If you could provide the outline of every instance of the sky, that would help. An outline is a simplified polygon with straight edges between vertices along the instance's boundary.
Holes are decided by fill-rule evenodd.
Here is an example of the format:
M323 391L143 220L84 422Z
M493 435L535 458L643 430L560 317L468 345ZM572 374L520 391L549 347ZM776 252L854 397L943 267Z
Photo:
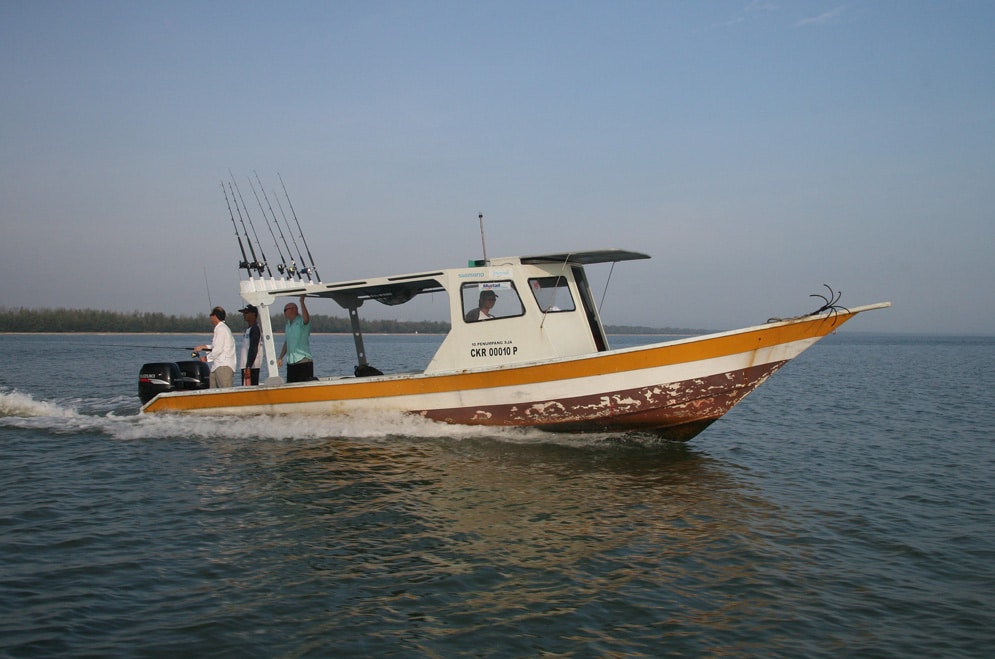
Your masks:
M653 259L589 269L605 323L726 330L815 310L828 283L848 307L890 300L894 307L861 315L846 327L854 331L995 335L995 6L986 0L845 2L738 0L701 2L606 0L183 2L0 0L0 308L77 308L199 315L213 303L238 309L239 250L220 184L233 178L256 211L247 183L257 172L265 190L285 201L278 176L282 177L321 278L325 282L460 267L482 254L478 213L483 213L488 257L620 247L645 252ZM445 303L362 310L362 315L403 320L435 319ZM275 266L277 248L261 223L258 244ZM310 311L345 316L331 301L318 301Z

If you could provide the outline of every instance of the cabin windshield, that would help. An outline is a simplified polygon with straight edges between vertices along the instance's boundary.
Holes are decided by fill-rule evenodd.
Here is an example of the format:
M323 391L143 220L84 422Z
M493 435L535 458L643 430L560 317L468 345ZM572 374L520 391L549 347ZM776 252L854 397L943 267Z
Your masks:
M546 277L529 278L529 283L538 306L545 313L574 311L576 307L566 279L561 276L550 276Z
M524 307L516 288L510 280L468 283L462 285L461 292L463 313L465 322L476 322L484 320L501 319L520 316L524 314Z

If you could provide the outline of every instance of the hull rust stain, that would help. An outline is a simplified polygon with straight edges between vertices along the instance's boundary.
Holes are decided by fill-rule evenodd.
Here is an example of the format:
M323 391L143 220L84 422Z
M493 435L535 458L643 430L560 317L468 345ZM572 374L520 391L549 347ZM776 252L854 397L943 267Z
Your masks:
M698 431L690 434L689 438L723 415L787 362L777 362L685 381L617 391L608 393L526 403L429 410L420 411L421 415L434 420L456 424L510 426L531 426L553 431L590 432L627 430L638 431L653 431L665 436L673 434L685 435L697 426Z

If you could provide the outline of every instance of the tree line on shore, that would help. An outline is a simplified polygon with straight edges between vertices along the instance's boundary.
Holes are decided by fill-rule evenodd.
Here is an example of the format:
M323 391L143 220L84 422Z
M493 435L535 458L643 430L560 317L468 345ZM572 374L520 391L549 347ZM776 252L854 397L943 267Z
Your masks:
M206 314L194 316L172 315L159 312L124 312L83 309L54 309L0 308L0 332L109 333L202 333L212 328ZM361 319L361 327L364 332L375 333L446 333L450 323L428 321L413 322L393 320ZM311 313L312 333L350 333L351 329L349 318ZM278 333L284 330L285 320L281 313L271 316L273 330ZM229 312L227 323L235 329L242 327L241 315L236 312Z
M88 309L49 308L37 309L0 307L0 332L36 333L41 332L64 333L202 333L210 330L210 321L204 316L171 315L158 312L124 312ZM361 319L361 329L365 333L401 334L405 333L440 334L449 332L449 322ZM349 318L311 313L312 333L351 333ZM688 335L701 334L705 331L682 328L657 328L622 326L605 326L609 334L669 334ZM286 321L281 313L271 316L273 332L282 333ZM228 323L237 330L241 327L241 316L235 312L229 314Z

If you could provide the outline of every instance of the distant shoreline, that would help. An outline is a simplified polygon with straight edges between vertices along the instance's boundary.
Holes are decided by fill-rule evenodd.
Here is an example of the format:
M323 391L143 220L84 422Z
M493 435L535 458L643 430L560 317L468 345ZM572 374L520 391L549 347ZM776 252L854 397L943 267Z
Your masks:
M15 336L17 335L28 336L32 335L59 336L88 335L93 336L186 336L194 334L210 335L211 331L205 330L204 331L158 332L118 332L96 331L40 331L36 332L26 331L0 331L0 336L5 335ZM610 336L697 336L702 334L694 333L650 332L605 332ZM446 332L363 332L363 336L446 336ZM310 336L352 336L351 332L312 332ZM282 334L282 332L274 332L274 334Z
M0 336L178 336L201 335L210 336L210 331L145 332L81 331L8 331L0 330ZM839 329L836 333L852 336L858 335L881 336L902 336L988 338L995 339L995 335L976 333L955 333L878 331ZM715 333L720 333L731 330L717 330L713 332L616 332L606 331L607 336L640 336L681 337L702 336ZM447 332L372 332L364 331L363 336L396 336L400 337L421 336L446 336ZM311 336L351 336L351 332L312 332ZM277 331L273 334L282 336L283 332Z

